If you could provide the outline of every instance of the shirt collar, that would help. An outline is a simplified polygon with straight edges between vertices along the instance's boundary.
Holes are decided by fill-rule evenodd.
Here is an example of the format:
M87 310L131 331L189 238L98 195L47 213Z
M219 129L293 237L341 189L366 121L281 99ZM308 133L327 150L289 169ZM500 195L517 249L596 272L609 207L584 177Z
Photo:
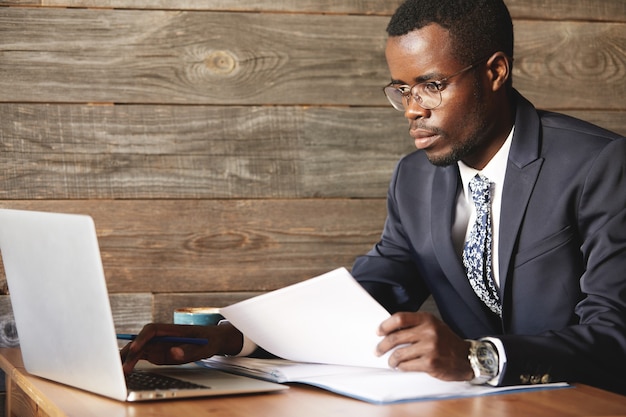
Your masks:
M480 171L470 167L461 161L458 162L459 169L463 185L464 195L469 199L468 185L470 180L478 173L480 173L487 177L490 181L496 184L495 191L499 190L504 182L509 152L511 146L514 129L515 127L513 126L507 138L501 147L484 168Z

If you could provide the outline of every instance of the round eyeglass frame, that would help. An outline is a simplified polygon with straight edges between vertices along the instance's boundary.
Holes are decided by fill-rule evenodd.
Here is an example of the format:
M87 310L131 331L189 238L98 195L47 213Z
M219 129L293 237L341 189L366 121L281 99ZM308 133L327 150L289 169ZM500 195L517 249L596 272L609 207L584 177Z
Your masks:
M475 68L489 58L483 58L468 66L446 77L436 80L418 83L411 86L406 84L400 85L394 84L394 81L383 87L383 91L389 102L396 110L404 112L408 106L411 98L421 107L426 110L432 110L440 106L443 101L441 91L445 89L447 81L454 77L462 74ZM436 103L432 105L424 104L424 100L423 95L431 94L427 99L434 99ZM424 92L421 94L416 93L420 88Z

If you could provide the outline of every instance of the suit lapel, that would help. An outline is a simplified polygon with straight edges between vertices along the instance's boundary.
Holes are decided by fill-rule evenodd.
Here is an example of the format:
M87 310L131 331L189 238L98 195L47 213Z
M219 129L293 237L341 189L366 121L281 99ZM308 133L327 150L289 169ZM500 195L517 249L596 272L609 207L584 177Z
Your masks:
M500 290L501 299L504 300L503 293L506 286L507 277L513 252L521 224L523 218L534 186L542 164L543 160L538 160L523 168L518 167L509 161L503 191L501 211L503 214L500 221L499 242L499 256Z
M522 221L541 168L543 161L540 157L540 121L534 106L518 94L514 136L509 155L503 189L499 238L499 256L500 290L502 299L506 300L505 292L510 264Z

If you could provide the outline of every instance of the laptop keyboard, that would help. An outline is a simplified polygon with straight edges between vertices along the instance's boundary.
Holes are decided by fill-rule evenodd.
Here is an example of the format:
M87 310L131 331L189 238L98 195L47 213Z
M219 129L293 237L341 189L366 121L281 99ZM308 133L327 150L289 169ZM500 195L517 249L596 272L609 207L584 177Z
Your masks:
M137 391L167 390L176 389L186 389L209 388L209 387L158 374L142 371L135 371L126 375L126 382L128 390Z

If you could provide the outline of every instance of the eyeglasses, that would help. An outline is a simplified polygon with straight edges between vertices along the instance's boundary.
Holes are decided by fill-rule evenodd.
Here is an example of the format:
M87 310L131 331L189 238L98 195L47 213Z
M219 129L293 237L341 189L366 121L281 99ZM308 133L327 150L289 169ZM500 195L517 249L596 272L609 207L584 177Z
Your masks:
M441 79L433 81L418 83L412 86L406 85L399 85L391 83L383 88L384 93L391 104L396 110L404 112L409 103L411 97L422 109L431 110L436 108L442 103L442 98L441 91L445 89L447 85L447 81L454 77L466 72L476 67L486 60L482 59L470 65L453 74Z

